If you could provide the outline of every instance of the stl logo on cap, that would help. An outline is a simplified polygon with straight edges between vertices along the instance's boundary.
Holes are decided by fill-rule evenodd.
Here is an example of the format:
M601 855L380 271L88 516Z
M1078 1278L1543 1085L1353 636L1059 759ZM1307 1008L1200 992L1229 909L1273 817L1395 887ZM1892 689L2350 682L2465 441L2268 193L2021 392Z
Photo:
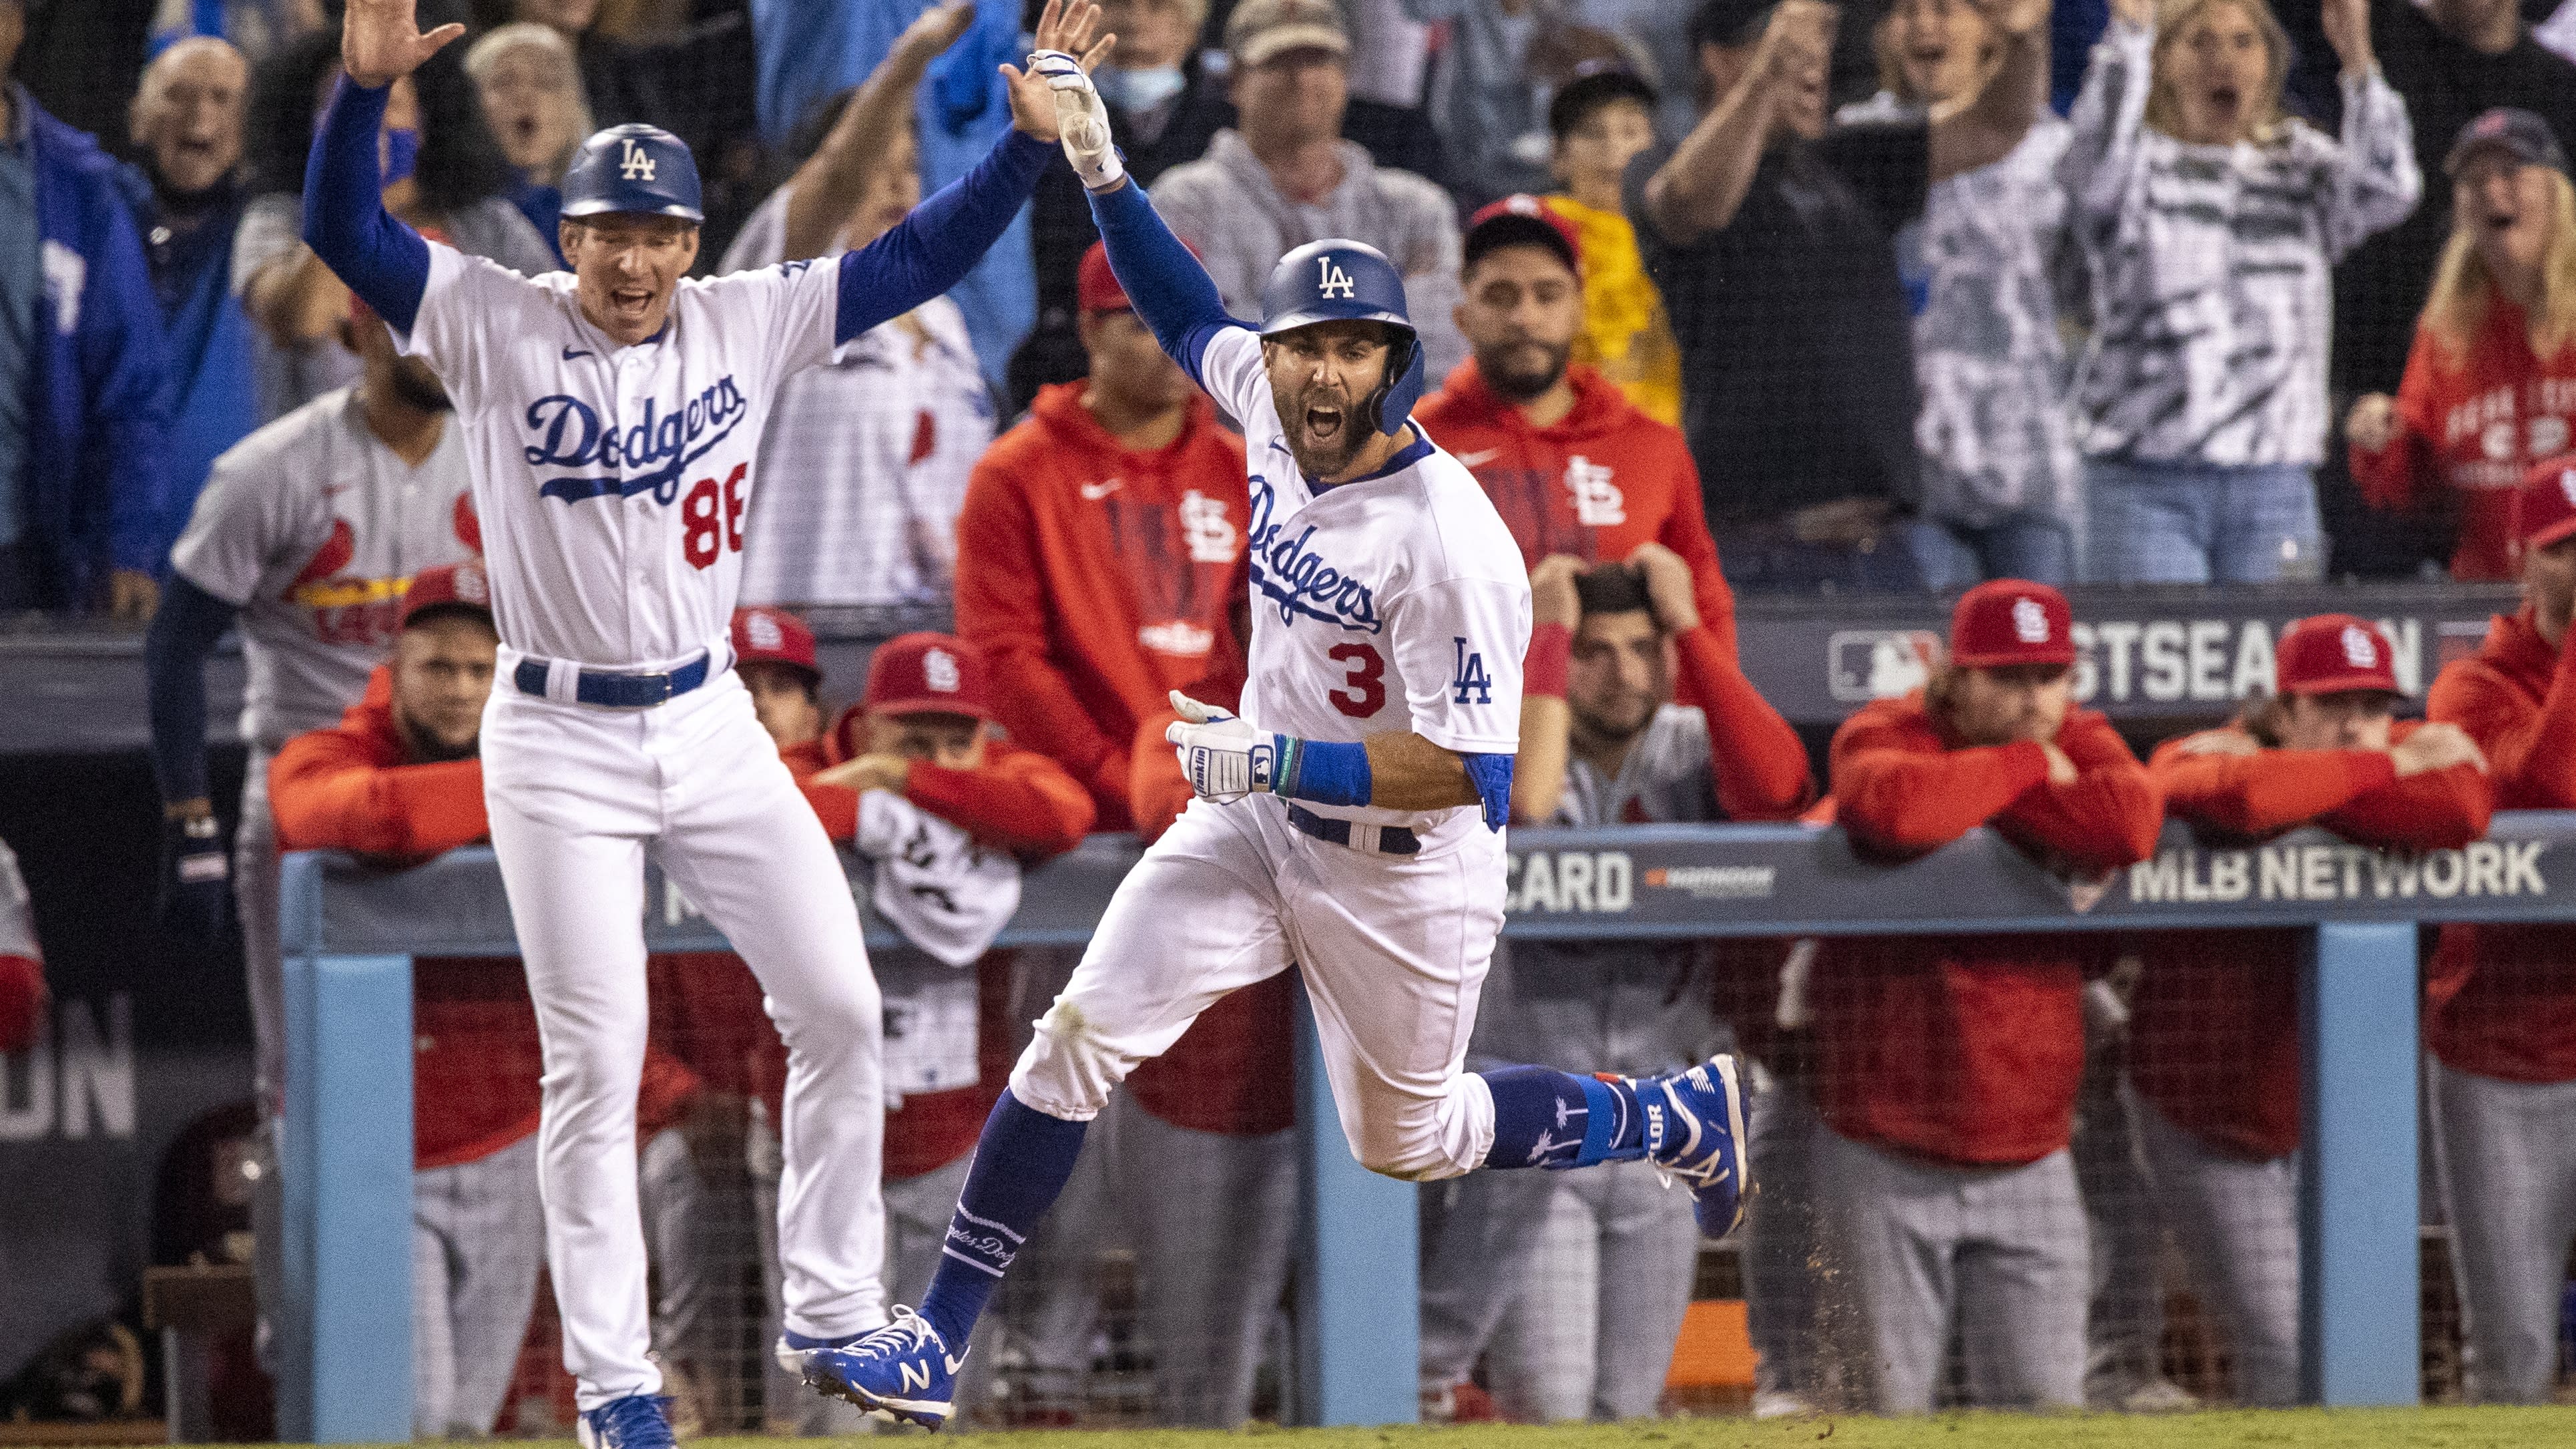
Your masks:
M2015 633L2021 642L2027 644L2044 644L2051 638L2046 609L2034 599L2025 596L2016 599L2011 611Z
M768 613L755 611L745 615L745 631L747 640L754 648L765 652L781 650L785 644L784 635L776 618Z
M2373 669L2378 665L2376 645L2369 631L2358 625L2347 625L2340 635L2347 664L2356 669Z
M488 584L484 571L478 563L466 562L454 566L453 579L456 595L461 601L478 606L488 606L490 602Z
M924 652L922 660L925 682L928 688L939 693L956 693L961 685L961 676L958 662L955 656L942 649L932 648Z

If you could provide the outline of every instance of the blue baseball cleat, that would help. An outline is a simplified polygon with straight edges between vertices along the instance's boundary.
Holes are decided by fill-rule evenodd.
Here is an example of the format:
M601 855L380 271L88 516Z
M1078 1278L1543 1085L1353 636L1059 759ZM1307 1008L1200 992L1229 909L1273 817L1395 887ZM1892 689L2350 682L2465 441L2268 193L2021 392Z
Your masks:
M675 1439L667 1418L667 1397L639 1394L620 1398L580 1414L575 1428L579 1449L673 1449Z
M1722 1054L1684 1072L1635 1082L1636 1096L1645 1115L1644 1128L1647 1156L1667 1179L1686 1182L1693 1192L1695 1219L1704 1237L1722 1238L1742 1221L1745 1180L1741 1145L1745 1139L1742 1096L1733 1059Z
M896 1307L892 1322L840 1347L820 1347L803 1354L804 1381L819 1392L936 1431L952 1412L955 1375L965 1362L966 1353L950 1354L937 1331L910 1308Z
M805 1355L816 1350L848 1348L866 1335L862 1332L830 1338L811 1337L783 1328L774 1348L774 1358L783 1371L793 1374L802 1374Z

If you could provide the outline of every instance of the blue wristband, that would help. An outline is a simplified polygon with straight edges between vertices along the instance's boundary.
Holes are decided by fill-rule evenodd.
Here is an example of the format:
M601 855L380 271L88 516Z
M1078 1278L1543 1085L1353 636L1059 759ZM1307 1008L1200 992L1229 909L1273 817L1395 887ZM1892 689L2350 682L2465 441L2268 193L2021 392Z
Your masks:
M1371 772L1364 744L1312 741L1284 735L1274 736L1276 765L1272 788L1279 796L1335 806L1355 807L1368 805L1372 791Z

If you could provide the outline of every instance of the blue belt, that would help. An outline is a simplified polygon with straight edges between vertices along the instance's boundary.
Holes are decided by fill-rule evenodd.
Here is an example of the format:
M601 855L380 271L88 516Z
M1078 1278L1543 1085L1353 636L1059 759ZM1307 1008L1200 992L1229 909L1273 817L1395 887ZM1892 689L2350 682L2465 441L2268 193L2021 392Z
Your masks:
M1376 836L1374 845L1354 843L1355 823L1343 818L1321 816L1291 802L1287 807L1288 821L1299 831L1332 844L1397 856L1410 856L1418 853L1421 847L1418 836L1406 827L1356 825L1356 830L1364 839L1372 828Z
M711 654L704 655L669 673L636 673L575 669L575 697L580 703L608 708L647 708L697 689L710 674ZM547 696L547 682L553 661L528 656L520 661L513 672L513 682L522 693L542 698Z

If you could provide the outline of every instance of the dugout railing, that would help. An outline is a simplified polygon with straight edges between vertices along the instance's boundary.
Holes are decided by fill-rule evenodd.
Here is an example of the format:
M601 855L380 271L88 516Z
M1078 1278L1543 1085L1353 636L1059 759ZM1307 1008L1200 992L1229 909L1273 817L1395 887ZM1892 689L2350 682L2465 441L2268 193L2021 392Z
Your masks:
M2412 1404L2419 1398L2418 923L2551 920L2576 916L2576 813L2504 813L2485 839L2460 850L2387 856L2312 829L2244 848L2209 845L2169 824L2155 858L2099 881L2068 881L1984 831L1905 865L1858 860L1839 830L1791 826L1662 826L1514 832L1507 933L1523 938L1626 939L2265 926L2312 928L2299 986L2305 1071L2301 1198L2302 1355L2307 1398L2329 1406ZM407 871L384 873L325 852L288 856L283 895L289 1063L283 1160L285 1293L278 1425L287 1441L385 1442L410 1436L411 965L415 956L515 956L505 897L490 851L474 849ZM1384 1424L1417 1416L1417 1189L1360 1169L1343 1144L1308 1027L1302 1053L1300 1118L1307 1182L1294 1414L1308 1424ZM1002 945L1080 944L1138 851L1131 837L1100 836L1031 875ZM656 872L648 876L646 940L653 951L722 950L723 941ZM871 917L872 948L899 943Z

